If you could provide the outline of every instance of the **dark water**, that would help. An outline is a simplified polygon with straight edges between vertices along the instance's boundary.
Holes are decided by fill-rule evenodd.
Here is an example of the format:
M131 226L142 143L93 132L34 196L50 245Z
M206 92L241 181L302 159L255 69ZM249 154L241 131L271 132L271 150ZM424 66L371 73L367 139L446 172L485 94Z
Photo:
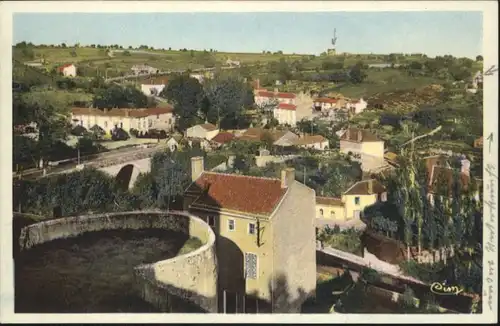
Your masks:
M99 313L122 312L159 312L147 303L141 300L136 291L134 284L133 268L143 263L151 263L176 256L188 237L183 234L162 230L121 230L119 231L106 231L87 233L77 237L49 242L20 253L15 262L15 312L20 313Z

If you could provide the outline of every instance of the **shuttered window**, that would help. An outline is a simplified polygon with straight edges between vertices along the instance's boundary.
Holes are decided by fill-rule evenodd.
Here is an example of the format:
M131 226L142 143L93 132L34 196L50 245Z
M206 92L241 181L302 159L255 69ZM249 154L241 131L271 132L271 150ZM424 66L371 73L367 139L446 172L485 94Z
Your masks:
M246 278L251 279L257 279L257 255L252 253L245 253L245 274Z

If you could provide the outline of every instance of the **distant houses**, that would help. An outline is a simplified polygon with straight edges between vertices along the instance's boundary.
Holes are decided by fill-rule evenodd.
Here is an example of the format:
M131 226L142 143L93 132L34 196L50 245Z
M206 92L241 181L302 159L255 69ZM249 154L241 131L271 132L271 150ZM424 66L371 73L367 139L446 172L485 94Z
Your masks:
M64 65L57 68L57 69L59 73L66 77L76 77L77 73L77 69L75 65L73 64L66 64Z
M363 112L367 107L368 103L361 98L357 100L351 100L344 98L335 98L321 97L313 100L313 109L314 111L323 113L324 117L325 116L335 117L336 113L343 110L347 113L354 114L358 114Z
M383 202L387 201L387 192L384 186L378 181L374 179L370 179L357 182L343 192L340 198L316 196L316 209L317 227L321 228L325 226L332 226L337 225L342 228L353 227L357 227L364 228L365 226L362 220L364 209L378 202Z
M191 127L186 130L186 137L189 138L204 139L208 141L209 141L215 137L219 132L219 131L218 127L210 123L204 123L206 124L202 124L196 125Z
M135 65L131 67L132 72L136 75L145 74L155 74L160 72L159 70L155 68L148 65Z

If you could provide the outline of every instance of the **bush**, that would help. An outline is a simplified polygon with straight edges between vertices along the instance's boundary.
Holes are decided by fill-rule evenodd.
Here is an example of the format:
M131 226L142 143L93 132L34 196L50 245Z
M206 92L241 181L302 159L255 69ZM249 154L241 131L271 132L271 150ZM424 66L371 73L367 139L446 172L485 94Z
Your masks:
M71 134L75 136L83 136L87 133L87 129L84 127L80 125L78 125L71 129Z
M137 129L133 128L132 127L129 131L130 135L135 136L133 137L138 137L139 133L139 131Z
M124 129L120 128L115 128L112 133L111 139L114 141L128 140L130 137L130 136Z

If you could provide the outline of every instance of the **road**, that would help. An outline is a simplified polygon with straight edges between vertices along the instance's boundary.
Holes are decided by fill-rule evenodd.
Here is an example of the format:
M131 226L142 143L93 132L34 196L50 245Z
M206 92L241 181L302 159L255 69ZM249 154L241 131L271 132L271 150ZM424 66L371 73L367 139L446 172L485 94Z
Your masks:
M80 157L80 164L84 164L87 166L101 167L105 162L122 157L132 157L138 154L144 154L145 156L149 154L163 149L168 146L164 143L147 148L140 147L140 148L135 147L112 151L94 155ZM60 162L60 164L56 166L50 166L46 168L46 176L69 172L76 169L78 158L74 157ZM22 179L27 180L36 179L43 176L43 171L38 168L27 170L22 172ZM15 173L13 173L13 179L19 176Z
M174 69L172 70L160 71L157 73L134 74L130 74L125 76L116 77L105 79L106 82L109 82L129 79L136 78L152 76L159 75L165 75L175 73L183 73L189 70L190 69ZM199 72L213 71L216 68L197 68L199 69L194 69L190 71L194 73ZM221 69L234 69L239 67L232 66L228 66L226 67L221 67Z

